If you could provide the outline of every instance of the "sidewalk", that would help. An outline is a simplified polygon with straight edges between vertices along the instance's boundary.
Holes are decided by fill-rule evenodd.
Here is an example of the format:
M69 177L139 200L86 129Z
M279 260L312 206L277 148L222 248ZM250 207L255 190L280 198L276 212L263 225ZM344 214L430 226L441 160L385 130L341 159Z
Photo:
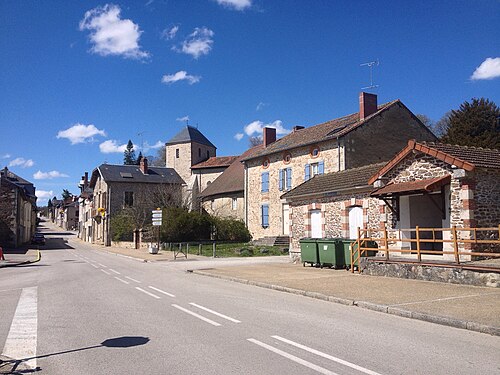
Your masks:
M38 250L33 249L11 250L4 250L4 256L5 260L0 260L0 268L6 267L10 267L33 263L39 261L40 254Z

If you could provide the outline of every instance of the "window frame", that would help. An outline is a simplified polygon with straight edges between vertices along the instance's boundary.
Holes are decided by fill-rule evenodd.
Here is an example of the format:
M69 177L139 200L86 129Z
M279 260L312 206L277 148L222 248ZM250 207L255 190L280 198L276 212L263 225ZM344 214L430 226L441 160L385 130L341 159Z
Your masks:
M261 193L265 193L269 192L269 172L262 172L261 175Z
M134 192L132 191L125 191L124 194L124 199L123 203L124 207L133 207L134 203Z
M262 204L261 207L261 224L263 228L268 228L269 226L269 204Z

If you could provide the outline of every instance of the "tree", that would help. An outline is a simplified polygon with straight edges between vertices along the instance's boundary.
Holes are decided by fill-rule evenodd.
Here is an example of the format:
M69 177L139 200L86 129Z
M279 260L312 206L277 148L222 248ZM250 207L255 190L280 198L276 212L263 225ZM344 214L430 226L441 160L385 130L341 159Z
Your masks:
M252 147L259 145L263 143L263 138L260 136L254 136L249 138L249 146Z
M126 148L124 152L124 165L136 165L137 161L136 160L134 148L134 146L131 140L129 140L127 144Z
M137 166L138 165L140 165L140 162L143 157L142 152L140 151L136 161Z
M72 195L67 189L63 189L62 196L63 200L65 200L71 197L72 197Z
M441 119L434 123L433 128L434 134L438 137L442 137L447 131L449 127L451 111L447 111L441 118Z
M443 142L467 146L471 146L500 149L500 109L494 102L484 98L473 98L471 102L466 101L460 105L459 110L452 110L449 116L449 125L441 139Z
M166 151L165 147L160 147L162 148L159 148L155 157L148 157L148 160L152 166L165 167L166 165Z
M427 127L431 130L433 129L433 125L434 125L433 121L426 115L422 114L417 114L416 117Z

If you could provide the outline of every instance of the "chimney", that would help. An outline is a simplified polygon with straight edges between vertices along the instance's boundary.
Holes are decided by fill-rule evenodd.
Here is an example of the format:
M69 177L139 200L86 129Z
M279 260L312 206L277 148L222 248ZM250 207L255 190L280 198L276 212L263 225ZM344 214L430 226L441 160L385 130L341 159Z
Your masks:
M304 126L300 126L298 125L293 127L293 132L297 132L296 131L306 128Z
M264 147L266 147L272 143L276 141L276 129L274 128L263 127L263 141Z
M360 121L364 120L367 117L374 113L378 110L377 103L377 95L363 92L361 92L359 96L359 113Z
M140 170L141 170L143 174L148 174L148 163L147 158L143 157L142 157L140 161Z

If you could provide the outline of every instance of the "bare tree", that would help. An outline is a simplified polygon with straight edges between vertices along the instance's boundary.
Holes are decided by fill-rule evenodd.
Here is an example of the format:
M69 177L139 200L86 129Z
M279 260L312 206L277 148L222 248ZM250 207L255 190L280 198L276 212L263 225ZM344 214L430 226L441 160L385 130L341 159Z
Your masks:
M263 139L262 136L254 136L249 138L249 146L252 147L259 145L263 143Z

